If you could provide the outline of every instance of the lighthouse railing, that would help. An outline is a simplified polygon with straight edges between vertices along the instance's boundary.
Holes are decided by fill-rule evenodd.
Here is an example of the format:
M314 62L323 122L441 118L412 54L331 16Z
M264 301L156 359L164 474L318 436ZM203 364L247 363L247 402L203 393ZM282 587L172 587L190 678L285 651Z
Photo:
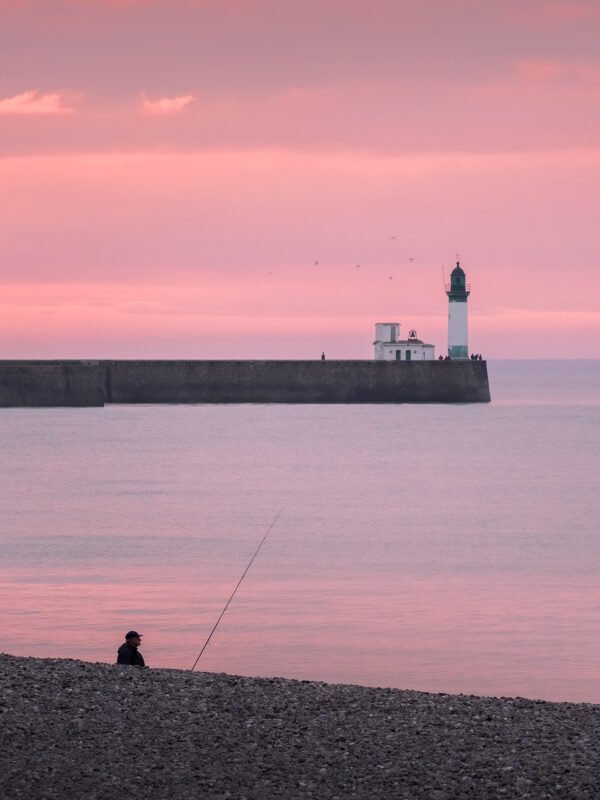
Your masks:
M455 288L459 288L457 287L452 287L451 283L447 281L444 285L445 287L445 291L447 292L451 291ZM470 292L471 288L471 286L468 282L466 285L465 283L464 289L468 292Z

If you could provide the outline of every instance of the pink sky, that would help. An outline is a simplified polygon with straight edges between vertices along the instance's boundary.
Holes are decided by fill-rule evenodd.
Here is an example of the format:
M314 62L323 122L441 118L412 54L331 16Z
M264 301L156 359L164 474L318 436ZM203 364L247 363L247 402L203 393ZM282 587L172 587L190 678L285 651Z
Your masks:
M325 348L330 358L370 358L375 321L398 321L446 351L447 302L442 285L458 254L470 284L470 349L490 357L600 357L600 285L597 198L600 185L600 7L596 0L488 2L484 0L243 0L0 0L0 357L314 358Z

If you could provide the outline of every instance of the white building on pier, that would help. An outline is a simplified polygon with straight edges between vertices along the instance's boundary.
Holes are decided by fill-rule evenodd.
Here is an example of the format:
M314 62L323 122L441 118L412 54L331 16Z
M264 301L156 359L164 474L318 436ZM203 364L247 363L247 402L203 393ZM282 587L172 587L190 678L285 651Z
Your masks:
M425 343L417 337L416 330L410 330L408 339L400 339L400 323L393 322L391 323L376 323L375 328L374 355L375 360L399 360L403 361L426 360L435 360L435 345Z

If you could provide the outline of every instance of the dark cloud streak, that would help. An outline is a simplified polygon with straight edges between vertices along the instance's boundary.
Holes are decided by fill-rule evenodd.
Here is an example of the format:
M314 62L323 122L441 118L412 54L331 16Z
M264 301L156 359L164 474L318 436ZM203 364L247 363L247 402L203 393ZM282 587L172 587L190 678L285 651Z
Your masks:
M334 83L411 81L424 86L432 82L463 82L486 76L491 80L503 76L514 60L529 58L567 59L572 57L597 59L598 25L565 22L569 35L540 12L538 28L518 22L519 3L497 4L465 2L360 2L333 0L299 3L160 2L118 6L105 3L60 3L50 0L5 11L0 37L3 68L0 72L0 94L15 93L30 85L43 89L69 87L119 101L142 90L161 93L223 92L267 94L295 87L317 88Z

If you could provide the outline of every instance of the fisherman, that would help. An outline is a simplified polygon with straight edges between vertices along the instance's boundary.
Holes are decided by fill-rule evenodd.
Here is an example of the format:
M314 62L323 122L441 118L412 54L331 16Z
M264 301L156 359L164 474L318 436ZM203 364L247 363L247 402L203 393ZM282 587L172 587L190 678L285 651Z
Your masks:
M118 652L117 664L130 665L145 667L145 661L138 649L141 644L141 639L142 635L135 631L128 631L125 635L125 642L119 647Z

